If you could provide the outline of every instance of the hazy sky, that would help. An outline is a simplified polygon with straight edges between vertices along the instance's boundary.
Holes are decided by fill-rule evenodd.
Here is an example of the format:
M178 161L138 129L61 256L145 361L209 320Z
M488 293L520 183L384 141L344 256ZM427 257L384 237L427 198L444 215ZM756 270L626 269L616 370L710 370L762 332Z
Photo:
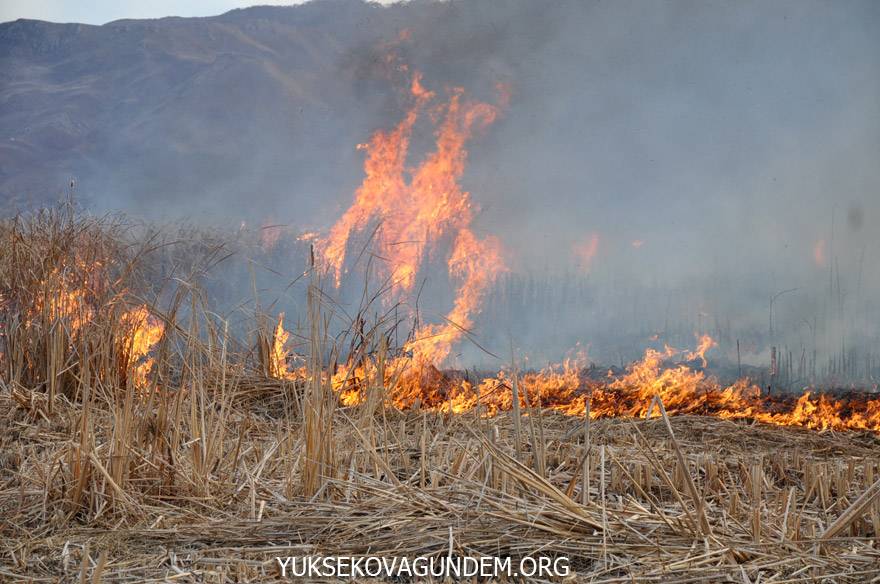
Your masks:
M168 16L181 16L188 17L217 15L232 9L256 5L286 5L300 3L304 0L187 0L183 2L176 0L152 0L148 2L136 0L0 0L0 23L23 18L44 20L54 22L77 22L97 25L119 19L136 18L158 18Z

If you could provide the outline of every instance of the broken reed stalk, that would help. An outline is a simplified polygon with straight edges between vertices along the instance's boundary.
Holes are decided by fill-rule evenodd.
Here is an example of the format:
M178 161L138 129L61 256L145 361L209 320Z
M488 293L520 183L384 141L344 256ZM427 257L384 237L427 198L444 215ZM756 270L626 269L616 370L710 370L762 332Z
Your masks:
M687 463L683 455L676 439L662 400L659 395L654 398L652 403L657 405L660 412L666 428L669 434L679 467L681 468L685 479L685 483L696 509L697 516L699 520L699 528L704 535L711 535L712 531L705 513L705 505L702 497L699 493L694 482Z
M880 496L880 478L867 489L820 535L818 539L822 540L826 540L834 538L862 516L867 508Z

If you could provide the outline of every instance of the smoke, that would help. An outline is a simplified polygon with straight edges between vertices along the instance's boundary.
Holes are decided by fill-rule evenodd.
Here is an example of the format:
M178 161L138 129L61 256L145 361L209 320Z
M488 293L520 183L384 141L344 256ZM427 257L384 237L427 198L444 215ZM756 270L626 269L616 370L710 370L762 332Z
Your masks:
M629 356L655 334L667 342L690 343L696 331L721 336L729 358L738 338L750 360L767 362L770 345L830 354L876 349L880 319L874 299L880 283L876 262L880 239L873 226L880 217L880 172L873 162L880 145L880 44L871 31L880 16L877 6L865 3L842 7L819 3L559 3L541 12L537 20L488 18L482 27L470 12L463 37L486 41L460 42L445 30L441 46L466 45L474 78L457 82L476 87L493 72L511 83L513 98L505 120L481 143L473 146L467 185L485 209L480 222L487 231L501 235L518 271L538 281L553 280L555 293L533 293L538 308L524 303L483 323L528 321L507 331L525 350L549 358L548 343L556 354L576 341L591 342L596 356L609 361L620 351ZM558 292L567 279L590 290L584 295ZM770 332L770 300L777 292L797 289L773 302L774 331ZM825 261L814 261L815 242L825 241ZM425 49L423 61L446 60ZM590 252L589 270L580 269L585 251ZM516 26L536 21L534 34ZM484 37L474 31L505 30Z
M772 2L473 0L404 3L387 7L329 0L291 8L253 8L202 21L176 20L151 33L129 22L146 51L126 53L120 69L158 68L161 84L148 83L162 98L123 96L117 118L104 128L81 182L96 208L122 208L151 217L186 217L205 222L283 223L298 229L327 230L350 203L362 176L363 155L354 148L376 130L394 127L408 104L386 55L392 50L436 92L460 86L469 96L492 103L499 82L510 88L511 101L500 119L468 145L468 163L462 183L480 209L474 232L500 237L510 269L472 332L502 354L511 342L537 360L555 358L579 341L590 346L594 359L614 362L637 354L652 341L692 345L695 333L708 332L721 341L715 355L733 359L737 340L744 360L765 363L771 346L818 355L819 361L858 350L858 360L879 353L880 231L880 36L880 5L870 1L840 3L794 0ZM432 146L432 126L414 128L412 163ZM485 355L472 347L462 347L461 363L483 362ZM451 303L427 294L435 314L444 314ZM148 86L142 78L129 89L136 95ZM220 35L234 50L209 40Z
M412 27L411 61L432 81L463 86L478 94L496 80L510 84L513 98L504 119L486 136L472 145L465 186L483 209L478 226L501 237L514 270L505 299L488 308L479 326L502 348L509 338L537 359L557 357L576 342L590 343L595 358L605 361L632 358L650 341L692 344L695 332L710 332L723 342L715 355L731 358L738 339L746 362L767 363L770 347L847 360L877 349L880 317L873 299L880 287L875 258L880 251L880 234L870 227L880 220L880 171L872 161L880 149L880 42L872 32L880 12L871 2L837 6L820 3L627 2L497 3L465 2L444 6L442 17ZM824 258L816 262L814 248L822 241ZM772 302L776 293L795 289Z

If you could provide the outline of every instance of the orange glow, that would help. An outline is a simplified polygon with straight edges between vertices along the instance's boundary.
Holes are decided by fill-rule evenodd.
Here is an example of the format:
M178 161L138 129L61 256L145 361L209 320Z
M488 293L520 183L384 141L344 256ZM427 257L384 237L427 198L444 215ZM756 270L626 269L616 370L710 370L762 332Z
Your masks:
M96 319L96 311L103 307L95 307L89 286L100 287L100 264L96 264L89 269L83 268L85 276L74 277L72 272L53 271L41 287L48 292L46 302L39 296L35 302L30 317L31 322L40 317L49 324L63 323L73 339L92 323L100 323L100 319ZM121 334L120 348L124 358L125 369L132 379L135 387L141 388L147 386L147 378L155 362L149 355L164 333L164 324L150 312L147 306L141 305L123 311L119 316Z
M321 235L316 232L305 232L296 237L297 241L304 242L311 242L317 240Z
M600 238L599 234L594 232L585 239L576 243L572 247L572 252L577 262L578 267L585 273L589 272L598 251Z
M46 320L50 322L62 321L67 325L72 336L77 334L81 328L92 319L94 311L87 301L86 282L75 282L70 274L56 269L51 272L41 288L47 291L46 298L37 297L34 306L34 316L41 313Z
M703 368L705 368L708 364L705 354L709 350L718 345L709 335L703 334L698 337L698 345L694 352L687 353L687 359L690 360L700 359Z
M826 243L824 239L820 239L815 242L813 249L813 259L816 266L820 267L824 267L826 264Z
M521 407L542 407L556 410L567 415L584 416L589 399L591 418L625 417L645 418L656 395L660 397L669 415L684 414L707 415L732 420L752 420L776 425L797 426L821 430L866 430L880 432L880 399L858 396L840 399L808 392L797 398L762 395L761 390L744 378L726 387L687 364L697 359L707 360L706 354L716 343L706 335L699 337L697 349L683 351L667 346L662 351L647 349L642 359L628 366L624 373L617 375L610 373L603 379L587 376L585 355L581 354L539 371L521 373L517 378ZM462 413L480 407L485 416L512 409L513 381L511 372L502 370L495 375L473 382L403 357L391 361L384 369L389 405L403 409L415 407L442 412ZM333 378L333 386L339 393L343 405L355 405L362 402L365 385L376 382L377 368L371 365L350 371L342 367Z
M164 324L151 314L146 306L140 306L125 312L120 320L126 333L126 342L128 361L128 365L132 375L135 387L144 388L148 383L148 376L154 365L154 358L148 355L161 339L164 332Z
M380 270L391 277L392 297L398 299L412 292L424 257L434 258L443 241L451 241L451 250L446 262L449 275L457 287L455 300L444 323L424 326L407 347L419 362L440 363L449 355L452 346L472 324L472 318L478 312L485 293L505 268L499 241L492 237L479 238L471 228L476 210L468 192L462 190L459 181L464 171L467 155L466 144L474 132L493 123L500 113L499 106L465 99L461 88L454 88L447 102L431 107L436 94L424 87L420 74L415 73L410 82L411 107L393 130L376 132L368 144L358 146L368 152L364 166L365 178L355 194L355 201L330 230L328 236L317 241L317 249L338 286L341 282L352 237L366 232L371 225L378 225L373 239L376 255L385 261ZM414 168L406 168L411 135L417 120L427 111L429 120L439 120L435 135L435 149Z
M369 388L380 389L388 406L456 413L480 409L481 415L490 415L513 407L513 387L518 387L520 406L552 408L569 415L584 416L589 401L591 418L647 416L654 398L661 398L669 414L698 414L824 429L867 429L880 432L880 399L839 399L807 393L797 399L764 396L747 378L725 387L704 372L715 341L708 335L699 335L694 350L651 349L622 373L610 372L603 378L587 367L585 353L540 370L517 373L503 370L479 379L470 379L457 372L444 372L438 368L449 356L456 342L472 327L487 292L505 268L501 244L494 236L478 237L471 226L476 212L470 196L459 184L467 158L465 146L475 131L494 122L509 97L506 88L501 87L498 106L466 100L461 89L453 89L448 100L437 105L435 93L424 86L417 72L409 80L410 109L392 130L375 132L368 143L358 146L366 152L363 182L356 191L354 201L325 236L316 238L316 251L337 287L341 284L348 256L369 240L383 276L389 277L392 300L398 300L413 292L424 258L435 259L444 251L448 275L457 288L454 301L443 322L421 326L399 355L377 360L368 356L357 363L339 364L330 380L344 407L363 403ZM406 166L414 127L423 116L435 124L435 148L414 167ZM274 334L272 360L275 377L307 378L304 368L289 370L283 348L287 338L280 318ZM589 271L598 252L601 235L593 232L572 246L572 254L584 271ZM635 239L633 248L639 249L644 242ZM406 66L396 68L408 74Z
M637 249L641 248L644 244L645 243L643 240L637 239L631 242L632 247L636 249Z
M283 323L284 313L280 313L277 324L274 331L269 358L269 365L270 375L277 378L284 378L287 374L287 362L285 346L289 338L289 334L283 327Z

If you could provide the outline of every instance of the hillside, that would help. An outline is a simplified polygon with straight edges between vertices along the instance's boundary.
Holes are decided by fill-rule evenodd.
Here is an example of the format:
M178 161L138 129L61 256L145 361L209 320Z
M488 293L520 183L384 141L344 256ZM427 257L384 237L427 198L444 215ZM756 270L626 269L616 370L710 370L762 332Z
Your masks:
M290 7L252 7L209 18L172 18L116 21L100 26L22 20L0 24L0 197L8 207L21 208L56 198L74 177L79 196L100 206L127 207L139 210L186 201L190 213L210 213L215 207L249 216L256 195L264 208L273 208L279 199L293 195L306 213L318 209L325 193L349 193L360 177L360 158L353 147L385 120L393 120L398 113L398 92L389 82L383 43L405 30L419 40L407 48L413 61L440 51L450 58L430 66L436 81L461 84L485 66L486 53L476 50L474 43L492 42L491 35L476 32L490 3L445 4L417 3L389 8L354 0L331 0ZM491 3L500 12L492 20L502 22L522 10L534 10L540 3ZM490 85L505 65L494 59ZM446 22L444 35L431 32L432 23Z

